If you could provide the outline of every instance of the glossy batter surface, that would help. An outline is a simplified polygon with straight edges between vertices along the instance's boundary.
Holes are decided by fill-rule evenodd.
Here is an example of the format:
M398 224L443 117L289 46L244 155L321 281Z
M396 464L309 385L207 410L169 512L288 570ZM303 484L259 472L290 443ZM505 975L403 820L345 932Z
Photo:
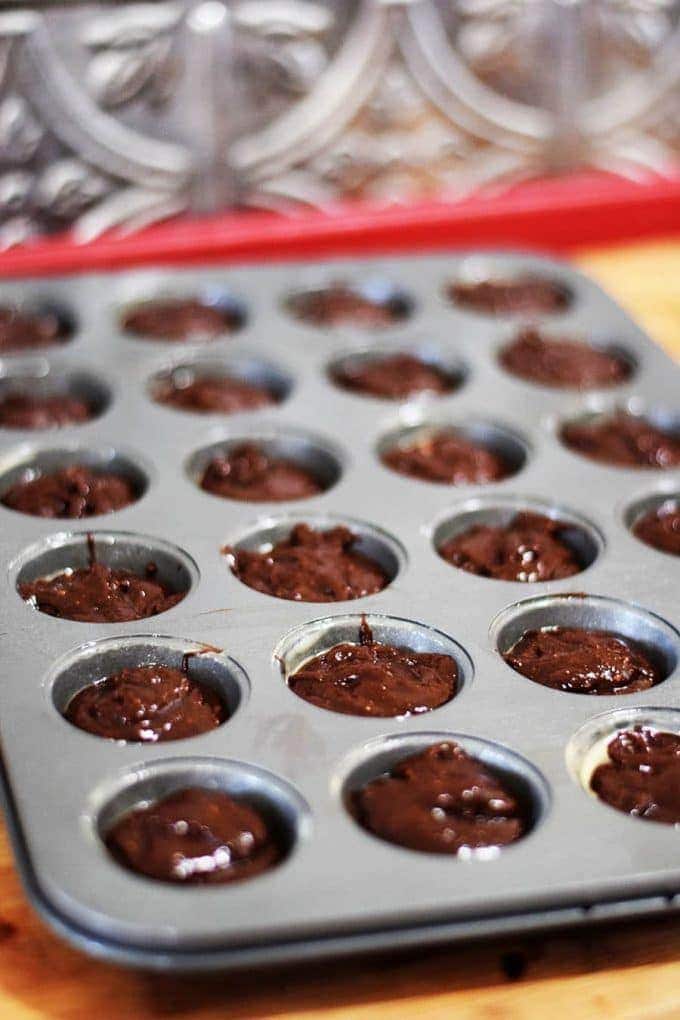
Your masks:
M462 850L504 846L520 838L531 824L526 811L502 779L477 760L471 757L454 741L434 745L396 764L387 775L374 780L353 794L352 805L357 820L367 829L384 840L416 850L444 854L459 854Z
M572 301L569 291L558 284L544 278L528 274L514 278L455 283L449 289L449 296L454 302L462 307L475 311L495 315L530 315L551 313L564 311Z
M621 356L566 337L544 337L537 329L524 329L511 344L503 348L499 356L500 364L510 373L523 379L551 387L587 390L610 387L626 382L632 374L629 362Z
M455 378L436 365L409 354L396 354L391 356L361 359L347 363L331 371L331 379L339 386L355 393L391 400L399 400L423 392L444 394L455 390L459 384L459 380Z
M9 353L51 346L66 340L69 330L65 328L58 315L51 312L25 312L11 306L0 306L0 353Z
M607 745L608 761L598 766L592 775L590 785L600 799L621 811L636 817L672 825L680 825L680 735L639 726L620 733Z
M417 479L451 485L472 484L485 484L503 479L512 473L510 465L497 453L456 433L442 431L426 435L411 443L398 444L382 454L382 462L394 471Z
M226 707L216 692L209 686L191 678L188 671L155 664L124 669L119 673L99 679L81 690L69 702L65 716L74 726L100 737L133 742L155 743L180 739L201 734L220 726L228 716Z
M363 623L359 632L359 643L342 643L309 660L295 673L288 678L289 687L300 697L318 707L339 713L362 716L391 717L422 714L449 701L457 691L458 670L455 660L450 656L434 653L419 653L407 647L382 644L374 641L370 627Z
M153 390L153 397L159 403L182 410L198 413L211 413L232 414L244 411L250 411L275 404L277 400L273 393L265 387L256 385L245 380L224 375L190 377L185 381L180 382L177 377L168 377L157 383Z
M641 417L620 413L610 417L587 422L573 422L564 426L561 435L566 445L583 456L599 462L624 467L659 469L672 469L680 466L680 438L668 432L663 431Z
M133 503L139 497L136 489L128 479L115 473L95 471L83 465L72 465L50 473L42 474L35 478L16 482L3 496L2 503L10 509L35 516L59 519L81 519L113 512Z
M143 577L125 569L113 569L100 563L95 563L88 567L64 572L52 578L42 578L19 585L19 594L43 613L64 619L96 623L111 623L145 619L166 611L181 601L187 592L173 592L156 578L157 568L150 562Z
M109 850L124 867L154 880L184 884L220 884L252 878L275 866L282 856L281 849L262 816L255 808L220 791L189 787L171 794L146 808L135 810L123 817L107 834L106 841Z
M565 537L574 530L573 526L531 511L525 511L515 515L507 525L475 525L439 546L439 555L454 566L479 576L500 580L532 583L568 577L581 572L583 566L573 548Z
M144 302L130 309L123 317L122 324L124 330L139 337L163 341L180 342L195 339L213 339L221 334L232 332L240 325L240 317L233 312L218 305L208 304L197 299L168 298Z
M660 551L680 557L680 502L670 499L657 508L649 511L637 520L633 528L634 535L642 541Z
M89 402L81 398L64 395L47 395L41 396L10 392L0 398L0 427L12 429L41 430L64 427L89 421L95 416L95 410Z
M355 599L382 590L389 582L389 578L379 563L354 548L359 538L348 528L341 525L322 532L302 523L293 527L289 537L278 542L268 551L240 550L233 552L233 571L242 582L259 591L279 598L308 602L334 602Z
M663 680L660 670L643 647L633 640L609 631L553 627L529 631L504 655L505 661L515 670L531 680L554 689L572 693L591 695L622 695L645 691Z
M338 284L325 289L295 295L288 303L291 311L296 317L318 327L340 325L346 325L367 328L387 327L407 316L408 308L405 302L399 297L383 302L370 299L360 292L342 284Z
M323 486L311 471L292 461L269 455L255 443L245 443L233 448L229 453L213 458L204 470L201 480L201 488L215 495L235 500L259 502L266 501L283 501L309 498L323 491Z

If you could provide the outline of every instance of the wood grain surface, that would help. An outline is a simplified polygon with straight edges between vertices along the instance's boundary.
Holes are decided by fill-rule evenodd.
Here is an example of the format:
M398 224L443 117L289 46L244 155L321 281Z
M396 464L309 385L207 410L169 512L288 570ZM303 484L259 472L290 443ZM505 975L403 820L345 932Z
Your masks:
M596 1018L623 1020L669 1020L680 1017L680 920L636 922L549 936L514 939L284 970L219 978L177 979L129 972L90 960L56 940L28 907L15 874L5 831L0 825L0 1019L111 1020L119 1018L190 1018L196 1020L268 1018L310 1020L404 1020L416 1017L431 1020L550 1020ZM596 278L637 317L655 338L680 357L680 241L581 253L575 261Z

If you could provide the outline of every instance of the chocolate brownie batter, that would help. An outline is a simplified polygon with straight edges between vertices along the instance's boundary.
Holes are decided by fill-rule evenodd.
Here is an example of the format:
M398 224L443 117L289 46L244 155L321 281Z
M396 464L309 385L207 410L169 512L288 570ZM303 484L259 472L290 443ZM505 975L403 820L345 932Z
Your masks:
M68 705L65 716L74 726L100 737L123 741L152 743L181 739L201 734L220 726L228 718L228 711L216 691L207 685L191 678L188 671L157 664L124 669L119 673L99 679L76 694Z
M276 865L283 855L281 847L265 820L255 808L220 791L197 788L187 788L173 793L148 806L131 811L113 826L106 835L106 846L119 863L130 870L156 880L184 884L221 884L255 877Z
M637 520L633 527L633 533L637 538L660 551L680 557L680 501L672 499L649 511Z
M562 429L561 438L568 447L587 458L603 463L623 467L658 469L668 469L680 467L680 437L660 429L641 417L621 412L608 417L598 418L592 421L567 423Z
M514 278L453 283L449 289L449 296L456 304L474 311L494 315L530 315L563 312L571 302L571 295L567 288L542 277L528 274Z
M674 825L680 824L680 736L674 733L658 731L637 725L633 730L621 732L609 743L607 750L609 760L596 768L590 780L591 788L601 800L621 811L639 818Z
M19 392L10 392L0 397L0 427L12 429L40 430L64 427L85 422L95 417L96 410L87 400L67 395L56 395L33 396Z
M502 349L499 356L500 363L507 371L520 378L554 388L572 388L584 390L603 388L622 384L630 378L632 371L630 363L621 356L566 337L555 338L545 337L536 329L528 328L521 331L516 339Z
M374 780L353 794L351 806L359 823L380 838L415 850L437 853L453 854L485 847L500 847L516 841L528 830L530 821L525 810L500 777L452 741L436 744L395 764L389 773Z
M79 519L106 514L121 509L137 500L139 495L132 483L125 477L111 472L100 472L83 465L74 464L50 473L42 474L16 482L5 494L2 499L3 505L18 512L46 518Z
M205 375L195 376L188 373L179 374L174 373L156 383L153 390L153 397L156 402L182 410L198 413L211 413L232 414L244 411L254 410L277 403L277 396L265 387L226 375Z
M37 312L22 311L12 306L0 306L0 354L47 347L54 345L68 339L70 331L58 314L48 310Z
M389 578L379 563L353 548L359 539L348 527L340 525L325 531L319 531L301 522L293 527L289 537L278 542L268 551L237 550L233 552L233 573L245 584L261 592L283 599L307 602L336 602L354 599L378 592L389 584Z
M58 618L84 622L102 623L125 622L143 619L157 615L173 607L185 597L186 592L174 592L156 578L157 568L154 563L148 563L144 576L125 569L113 569L97 562L94 556L94 542L89 539L90 563L88 568L68 569L55 576L24 583L18 586L19 595L42 612Z
M476 575L500 580L532 583L563 578L579 573L584 567L566 537L574 531L574 526L530 511L524 511L515 515L507 525L475 525L445 542L438 549L440 555L454 566Z
M141 303L130 309L123 317L122 326L125 331L140 337L154 340L176 342L213 339L222 334L234 332L241 324L241 316L232 308L210 304L195 298L164 298Z
M387 645L375 642L370 628L364 620L359 631L359 644L341 643L308 661L288 679L289 686L298 696L320 708L349 715L383 717L418 715L438 707L451 699L457 691L458 671L454 658L443 654L415 652L407 647Z
M411 354L396 354L391 356L350 361L331 370L330 377L336 385L353 392L389 400L399 400L423 392L445 394L454 391L461 381L437 366Z
M295 295L288 303L290 309L296 317L318 327L342 325L369 328L387 327L407 317L410 310L408 302L402 296L395 296L385 301L374 300L346 285L337 284L324 289Z
M612 632L579 628L548 627L543 629L528 631L503 657L511 668L533 681L554 689L572 693L590 695L623 695L644 691L661 682L663 676L642 645L626 637Z
M226 498L251 502L293 500L309 498L323 491L323 486L310 471L292 461L271 456L255 443L243 443L229 452L212 459L204 471L200 484L205 491Z
M451 485L472 484L485 484L502 479L512 474L512 468L499 454L454 432L440 431L427 434L411 442L396 445L382 454L382 462L394 471L417 479Z

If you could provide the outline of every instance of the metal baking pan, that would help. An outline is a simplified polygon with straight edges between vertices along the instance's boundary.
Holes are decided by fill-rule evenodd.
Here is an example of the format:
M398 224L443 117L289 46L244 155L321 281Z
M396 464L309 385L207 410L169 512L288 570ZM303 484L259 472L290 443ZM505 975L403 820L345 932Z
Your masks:
M48 463L76 457L129 469L145 491L139 501L113 515L70 523L27 517L1 507L3 679L0 704L5 803L24 880L37 909L66 937L92 953L139 966L190 970L251 965L676 909L680 883L676 831L625 816L596 801L578 780L579 765L597 738L636 719L680 729L678 563L633 539L628 526L642 506L680 491L680 473L611 468L580 458L559 443L558 423L613 406L624 406L680 428L679 370L596 285L565 265L535 256L476 254L338 261L322 264L155 270L4 282L0 302L50 302L66 309L76 323L75 336L53 353L2 359L0 380L19 375L40 385L94 384L102 414L87 424L50 433L0 432L0 492L32 458ZM413 852L375 839L357 825L343 805L347 791L413 750L448 735L501 771L531 799L533 828L526 837L488 859L464 860ZM291 849L282 865L250 882L201 888L152 883L125 871L108 855L99 833L124 808L188 782L213 784L254 798L282 829ZM518 321L469 313L449 303L444 286L461 275L506 275L529 268L567 285L574 299L565 313L544 317L543 328L624 349L636 366L632 379L616 389L582 395L528 384L506 374L496 362L496 350L516 330ZM137 661L177 662L183 652L206 643L221 650L201 659L236 711L224 726L191 740L151 746L121 745L73 729L60 715L66 700L98 670ZM335 715L303 702L288 689L280 671L343 639L354 639L363 612L379 638L455 654L463 680L456 698L427 715L391 720ZM348 521L393 579L383 592L354 602L318 605L276 600L244 586L231 572L223 547L266 542L297 521L324 522ZM668 677L646 693L622 697L579 697L548 690L514 673L498 654L528 625L566 622L606 626L655 646ZM454 530L458 519L486 518L533 505L584 525L593 561L578 577L537 585L489 581L452 568L437 555L433 543ZM104 560L133 566L153 560L191 585L187 598L161 616L131 624L98 626L49 618L21 601L16 580L56 571L84 557L88 527ZM218 499L199 489L194 477L207 448L240 437L261 437L329 469L338 481L320 496L295 504L250 504ZM456 488L414 481L385 469L376 454L390 438L433 423L458 424L502 446L514 457L518 472L498 485ZM325 371L336 358L373 347L416 349L465 369L463 386L451 394L394 404L353 395L331 386ZM286 398L269 410L228 417L191 415L152 403L147 387L158 371L204 358L268 375ZM120 312L131 302L163 293L201 295L238 302L245 315L241 331L201 346L132 339L120 329ZM389 297L392 288L412 299L411 317L381 331L312 327L287 314L289 294L338 279Z

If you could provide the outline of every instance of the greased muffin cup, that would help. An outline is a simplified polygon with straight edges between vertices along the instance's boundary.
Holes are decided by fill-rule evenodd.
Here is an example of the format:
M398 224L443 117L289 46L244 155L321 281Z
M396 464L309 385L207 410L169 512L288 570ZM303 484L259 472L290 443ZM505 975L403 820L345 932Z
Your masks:
M677 834L610 808L574 781L574 762L603 732L597 718L661 723L680 707L678 561L635 537L640 516L680 493L680 471L670 463L653 471L581 457L561 441L565 424L627 413L677 438L680 419L680 371L608 296L570 267L538 256L469 253L464 255L122 272L0 283L0 304L31 308L38 297L61 309L72 326L68 342L0 358L0 391L82 394L95 400L97 415L57 430L0 429L0 499L17 481L74 465L117 472L134 482L137 499L92 520L50 519L0 506L3 581L0 585L4 662L0 699L4 799L24 880L35 905L62 935L96 956L163 971L224 969L672 910L680 893ZM439 745L456 745L523 807L523 836L506 844L436 855L380 839L358 823L351 803L358 789L388 773L400 776L399 763ZM331 712L294 693L288 678L314 657L362 640L367 626L376 641L419 655L450 655L457 666L456 693L429 710L391 717ZM64 715L77 692L131 668L136 684L155 667L180 671L216 692L226 705L222 723L177 740L114 741L69 724ZM585 697L529 681L503 659L525 633L545 626L604 630L642 644L659 668L659 683L633 693ZM204 820L212 802L237 805L229 815L244 831L225 830L228 852L248 858L249 835L264 839L266 866L242 866L239 881L183 881L195 869L227 866L224 848L213 844L165 882L128 868L111 835L132 811L178 810L175 833L198 832L190 815L193 789ZM19 592L25 584L86 568L92 551L107 568L159 580L171 595L157 615L96 624L39 613ZM603 349L625 350L635 371L602 390L549 389L506 372L498 351L527 325ZM481 527L485 556L502 547L498 532L524 513L557 523L580 572L538 581L531 548L508 547L526 570L458 569L439 554L443 545ZM444 430L507 458L510 471L485 483L435 484L386 467L384 451ZM372 354L411 353L456 371L459 385L437 391L405 386L403 400L370 399L333 384L328 368ZM260 406L191 413L155 399L158 381L187 370L267 385L277 398ZM238 316L238 329L147 340L123 328L127 311L159 298L195 298ZM314 474L320 484L304 499L217 498L200 486L206 468L217 457L222 473L239 470L235 491L268 495L268 463L289 462ZM331 533L378 581L368 587L344 560L331 578L315 553L296 558L312 575L298 588L281 583L292 537L310 533ZM455 282L527 280L551 280L560 300L528 310L532 288L504 305L495 292L493 314L455 298ZM241 551L276 562L269 592L241 580L233 568ZM446 830L468 807L451 788L435 807ZM244 443L260 445L267 456L231 457Z

